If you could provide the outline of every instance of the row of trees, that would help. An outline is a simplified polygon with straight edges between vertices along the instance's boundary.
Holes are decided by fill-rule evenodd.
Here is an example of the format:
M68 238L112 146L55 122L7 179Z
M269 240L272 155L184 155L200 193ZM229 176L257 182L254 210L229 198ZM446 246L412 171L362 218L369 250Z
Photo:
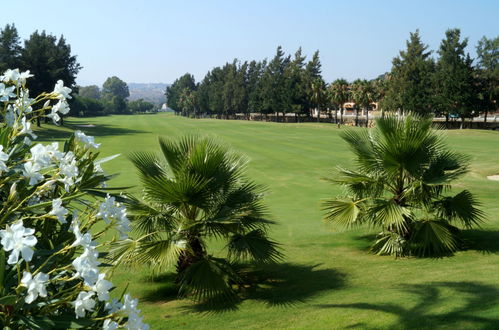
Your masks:
M278 121L281 114L294 113L297 119L303 116L309 116L314 112L327 111L331 120L342 124L345 103L352 102L356 115L355 123L359 124L359 110L363 109L367 116L376 102L381 110L411 112L426 115L431 114L444 117L457 116L463 120L483 113L486 119L488 112L496 110L499 87L499 37L492 39L482 38L477 45L477 58L473 60L466 51L468 39L462 39L460 29L449 29L437 50L438 58L432 57L432 52L421 40L419 31L410 34L406 49L394 58L391 71L373 80L358 79L352 82L340 78L327 85L321 75L321 64L318 50L307 63L300 47L293 57L284 54L280 46L272 60L241 62L236 59L222 67L217 67L208 72L201 82L196 83L193 76L188 73L176 80L166 91L167 105L178 113L187 116L214 115L225 118L232 117L236 114L244 114L248 119L251 113L258 113L263 115L274 114Z
M192 75L186 74L175 81L166 91L167 101L168 106L177 112L186 115L198 116L207 114L227 118L239 113L243 113L249 116L250 113L275 114L278 118L281 113L294 113L298 116L309 115L310 109L317 107L320 100L314 94L313 87L324 86L324 82L321 76L321 64L318 51L314 53L312 59L306 63L301 48L297 50L293 58L289 55L286 56L280 45L273 59L269 61L265 60L261 61L241 62L236 59L231 63L227 63L222 67L217 67L208 72L201 83L196 83Z
M114 76L106 79L102 87L95 85L86 86L78 88L78 93L73 103L71 115L78 116L98 116L112 114L126 114L152 112L158 107L151 102L147 102L142 99L131 101L126 100L130 95L128 85L118 77Z

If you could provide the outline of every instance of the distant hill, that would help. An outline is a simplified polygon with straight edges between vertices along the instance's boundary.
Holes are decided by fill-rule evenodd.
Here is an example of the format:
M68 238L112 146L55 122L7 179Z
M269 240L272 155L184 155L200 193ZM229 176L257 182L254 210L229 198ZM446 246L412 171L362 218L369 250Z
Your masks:
M165 95L164 95L166 88L171 84L159 83L128 83L129 90L130 94L129 100L135 100L140 99L157 104L161 104L165 103Z

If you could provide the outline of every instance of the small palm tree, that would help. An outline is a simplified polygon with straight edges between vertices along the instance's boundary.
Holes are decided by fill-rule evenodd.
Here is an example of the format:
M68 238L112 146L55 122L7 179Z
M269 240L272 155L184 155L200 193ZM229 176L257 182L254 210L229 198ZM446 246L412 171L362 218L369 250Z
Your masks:
M165 163L161 161L155 154L147 152L136 152L129 157L137 169L144 189L142 199L131 198L129 204L133 226L138 238L115 248L114 252L120 262L152 265L156 270L165 271L172 265L176 265L177 281L180 287L180 293L185 293L197 300L208 300L222 296L227 299L234 298L235 293L233 286L242 280L234 264L240 261L275 262L281 257L277 244L267 238L266 229L273 222L268 220L266 209L262 203L262 187L245 178L244 173L246 163L243 158L230 151L226 146L216 143L213 139L188 136L177 141L160 138L159 142ZM209 245L216 241L225 242L226 258L221 257L219 245L216 256L209 252Z
M356 163L356 170L340 168L338 177L330 180L346 188L347 198L326 201L324 205L327 212L326 220L336 224L348 227L365 224L374 226L382 230L371 249L378 254L389 254L397 256L414 255L421 256L450 254L460 246L458 224L468 228L479 225L483 213L478 209L476 200L469 191L464 190L455 195L447 195L451 182L467 172L467 157L448 150L443 141L442 134L432 129L432 120L412 115L402 118L391 115L377 119L375 130L350 130L343 133L342 137L350 146L355 155Z
M338 128L343 122L343 115L344 111L343 107L344 103L348 102L350 98L349 83L344 79L336 79L330 86L330 90L331 100L333 104L337 106L340 111L340 119L338 123Z
M320 119L321 107L325 101L325 93L326 87L324 81L320 78L316 78L311 84L310 88L311 90L311 97L312 103L316 106L317 112L317 122L320 122Z

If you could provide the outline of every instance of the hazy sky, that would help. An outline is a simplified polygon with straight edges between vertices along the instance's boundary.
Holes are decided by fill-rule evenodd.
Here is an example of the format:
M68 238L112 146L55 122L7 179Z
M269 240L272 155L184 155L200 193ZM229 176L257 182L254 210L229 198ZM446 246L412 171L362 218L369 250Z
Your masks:
M324 78L328 81L341 77L351 80L357 78L372 78L391 69L391 59L403 48L410 32L419 28L424 42L436 50L447 28L459 27L464 37L469 37L468 51L474 56L476 42L484 35L490 38L499 35L499 0L481 1L442 0L344 1L274 1L268 0L226 1L206 0L202 1L78 0L69 1L55 0L3 0L0 24L15 23L23 40L36 30L44 30L58 36L63 34L83 68L76 79L81 85L100 84L109 76L116 75L128 82L170 82L186 72L193 73L198 81L208 70L236 58L246 60L271 58L280 44L287 53L293 54L300 45L309 58L315 50L320 49Z

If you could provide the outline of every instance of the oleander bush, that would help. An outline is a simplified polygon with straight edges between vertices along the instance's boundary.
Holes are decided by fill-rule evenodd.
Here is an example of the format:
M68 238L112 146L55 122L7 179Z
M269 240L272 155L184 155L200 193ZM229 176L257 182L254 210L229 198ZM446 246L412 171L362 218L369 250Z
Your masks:
M116 293L117 299L111 299L110 292L115 288L109 280L109 263L104 252L107 245L126 238L130 227L125 207L118 202L119 198L109 195L105 183L111 178L103 172L100 165L105 159L99 160L98 145L93 138L77 131L60 148L57 142L47 145L36 143L36 136L30 128L31 121L43 116L49 117L56 123L60 120L60 116L69 112L68 102L71 90L58 81L53 91L30 98L26 82L32 75L28 72L8 69L0 78L0 108L2 120L0 128L0 324L6 329L55 329L60 328L149 329L142 321L136 300L125 294Z

